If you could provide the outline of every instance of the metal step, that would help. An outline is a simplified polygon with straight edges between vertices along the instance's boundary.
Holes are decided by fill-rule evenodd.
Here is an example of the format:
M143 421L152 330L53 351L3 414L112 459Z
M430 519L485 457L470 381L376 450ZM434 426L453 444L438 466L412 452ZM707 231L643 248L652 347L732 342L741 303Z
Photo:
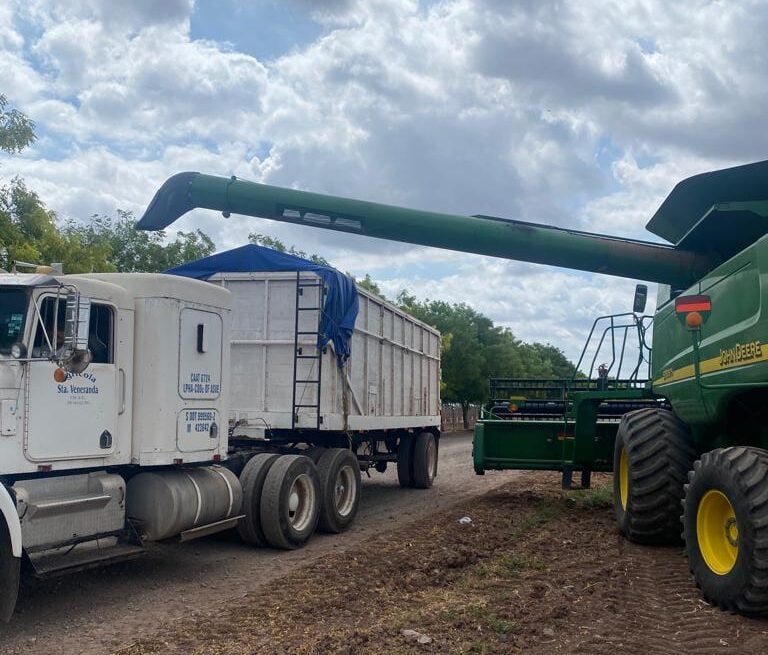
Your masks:
M27 554L36 576L40 578L48 578L97 567L107 564L137 558L146 552L143 546L132 543L118 541L116 537L106 537L106 538L90 541L70 546Z

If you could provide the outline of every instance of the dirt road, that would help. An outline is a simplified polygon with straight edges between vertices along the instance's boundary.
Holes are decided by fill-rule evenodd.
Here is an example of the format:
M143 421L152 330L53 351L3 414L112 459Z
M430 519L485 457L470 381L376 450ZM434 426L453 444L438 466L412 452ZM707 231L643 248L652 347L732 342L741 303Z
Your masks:
M231 602L224 612L187 618L121 651L117 655L345 655L502 654L551 655L555 653L593 655L751 655L768 652L768 620L732 615L707 605L694 587L681 548L643 547L627 543L618 535L613 518L611 476L596 475L597 488L587 491L560 491L558 474L523 472L490 492L372 536L345 552L333 552L261 588L259 593Z
M471 465L471 435L467 433L446 434L441 443L439 476L435 486L428 491L404 490L398 486L394 469L365 479L360 511L352 531L342 535L317 535L303 550L290 552L252 549L234 539L210 538L187 544L152 545L148 554L139 560L45 582L27 579L23 585L17 612L9 625L0 627L0 653L34 655L78 654L91 655L111 652L166 629L185 617L221 612L238 599L255 592L269 582L285 575L299 565L331 553L345 551L376 534L411 522L469 497L480 495L514 477L516 473L501 472L480 477L474 475Z

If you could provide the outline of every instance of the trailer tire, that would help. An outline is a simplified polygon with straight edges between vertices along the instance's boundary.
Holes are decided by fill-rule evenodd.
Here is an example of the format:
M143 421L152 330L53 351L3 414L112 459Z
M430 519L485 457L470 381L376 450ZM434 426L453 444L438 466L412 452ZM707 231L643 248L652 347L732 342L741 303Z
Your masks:
M408 488L414 486L413 465L414 439L411 434L404 434L399 440L397 454L397 466L398 480L401 487Z
M619 530L629 541L646 544L681 544L680 504L683 498L686 479L696 457L687 426L668 410L657 408L644 408L627 413L623 416L617 433L614 452L614 509Z
M323 455L328 449L326 447L318 446L313 446L301 452L305 456L310 458L316 465L320 459Z
M413 486L420 489L427 489L431 487L437 474L438 458L438 445L434 433L424 431L420 433L416 438L413 445L412 463L413 477Z
M13 613L16 605L19 589L21 569L21 558L13 555L10 533L5 521L0 516L0 620L8 623Z
M268 453L262 453L254 456L246 463L239 477L243 491L243 511L244 517L237 523L237 531L243 542L256 546L265 546L267 543L261 523L260 515L261 497L265 480L270 469L280 455Z
M275 548L288 549L295 549L304 545L314 532L319 518L320 500L320 484L317 469L313 461L307 457L298 455L284 455L279 457L268 471L261 496L260 515L265 537L268 543Z
M347 449L336 448L326 450L318 460L317 465L320 481L321 499L318 529L323 532L332 533L341 533L350 527L354 520L358 510L361 491L361 481L360 466L356 456L352 451Z
M768 495L765 490L768 477L768 451L747 447L731 447L707 452L695 463L686 486L682 520L690 571L708 603L744 614L768 614Z

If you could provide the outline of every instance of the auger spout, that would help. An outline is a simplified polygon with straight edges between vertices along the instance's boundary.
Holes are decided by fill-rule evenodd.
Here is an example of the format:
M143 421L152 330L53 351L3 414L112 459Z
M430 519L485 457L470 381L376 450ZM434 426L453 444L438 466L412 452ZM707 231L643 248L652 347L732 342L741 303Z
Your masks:
M158 190L136 227L146 230L162 230L193 208L203 208L264 218L385 239L454 250L668 284L685 288L713 267L709 259L700 253L664 245L487 216L468 216L417 210L272 186L230 178L187 172L172 176Z

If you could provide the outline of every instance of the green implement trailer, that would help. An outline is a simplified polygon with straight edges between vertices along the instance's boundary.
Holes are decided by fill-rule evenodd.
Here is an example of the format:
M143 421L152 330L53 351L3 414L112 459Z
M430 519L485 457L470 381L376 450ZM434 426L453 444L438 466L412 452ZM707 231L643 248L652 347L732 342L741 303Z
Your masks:
M768 161L696 175L679 183L649 222L647 229L668 244L630 240L493 217L444 214L340 198L195 173L183 173L170 178L157 193L138 225L144 229L162 229L192 208L202 207L362 235L571 268L659 283L653 326L653 349L646 381L640 370L625 377L610 359L601 372L584 371L586 378L552 383L549 389L531 389L519 380L477 426L474 464L479 473L488 468L533 468L562 470L567 484L573 471L581 471L585 485L592 470L614 470L614 504L619 531L631 541L656 544L684 542L693 576L708 602L743 613L768 615ZM636 306L630 323L639 329L644 345L647 325Z
M557 470L563 473L563 488L571 488L573 471L581 471L581 487L589 487L592 471L612 471L616 433L622 416L632 411L647 408L659 409L668 408L664 400L652 391L648 379L650 350L645 341L645 333L651 318L631 313L600 317L595 320L572 378L551 380L496 378L490 380L490 403L483 409L475 430L473 457L475 472L482 475L487 470L521 469L526 470ZM580 371L588 366L589 374L585 375Z

